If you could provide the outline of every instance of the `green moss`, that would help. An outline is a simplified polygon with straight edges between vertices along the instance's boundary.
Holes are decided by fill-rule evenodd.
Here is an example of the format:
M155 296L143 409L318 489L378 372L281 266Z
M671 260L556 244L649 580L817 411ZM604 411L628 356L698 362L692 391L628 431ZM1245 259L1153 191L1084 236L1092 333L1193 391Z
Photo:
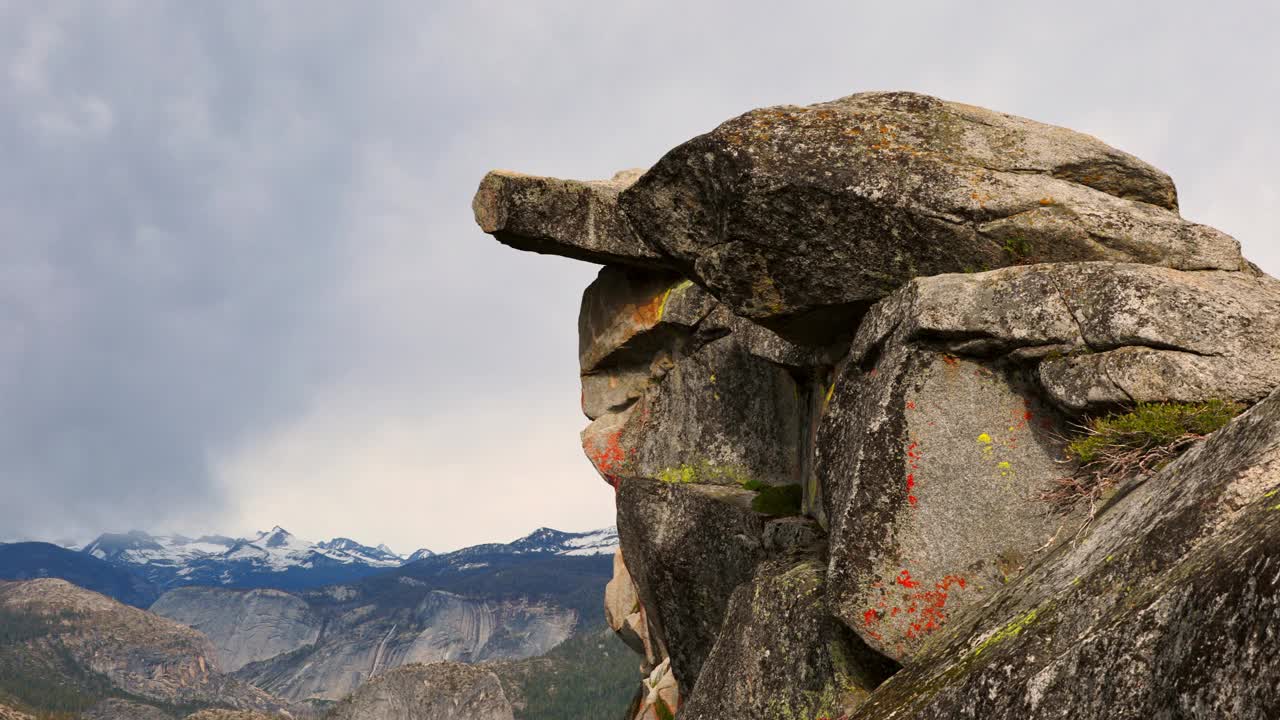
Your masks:
M697 473L695 468L689 465L685 464L675 468L668 468L661 471L658 476L659 480L666 483L684 484L697 482Z
M1018 637L1021 633L1035 623L1041 612L1041 608L1035 608L1007 624L972 650L969 657L975 659L1002 642Z
M674 714L665 701L659 698L654 707L659 720L674 720L675 716Z
M752 481L749 477L741 468L730 465L716 465L704 460L700 460L693 463L683 463L677 467L664 469L658 473L657 479L663 482L677 484L701 483L722 484L734 483L745 486Z
M1066 449L1070 457L1084 465L1097 461L1114 450L1141 450L1161 448L1177 442L1189 436L1203 436L1221 428L1244 409L1243 405L1223 400L1213 400L1200 403L1141 403L1131 412L1093 419L1089 424L1087 434L1071 442Z
M761 489L758 494L752 501L752 508L755 512L775 516L800 514L803 494L802 487L798 484L777 486L768 486Z

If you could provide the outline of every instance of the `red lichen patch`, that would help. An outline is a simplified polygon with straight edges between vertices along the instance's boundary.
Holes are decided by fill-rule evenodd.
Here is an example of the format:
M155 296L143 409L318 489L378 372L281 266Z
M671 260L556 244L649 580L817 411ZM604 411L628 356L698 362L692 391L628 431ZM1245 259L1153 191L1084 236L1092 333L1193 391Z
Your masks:
M903 569L893 582L911 592L902 593L901 605L889 607L883 599L877 606L864 611L864 633L878 641L883 641L881 634L874 628L884 620L896 618L900 615L910 616L904 635L909 639L918 639L921 635L930 633L942 627L948 621L947 602L952 592L965 589L968 583L962 576L948 575L928 589L924 589L922 584L911 576L909 569ZM899 651L905 650L899 645Z
M958 358L952 355L948 354L943 354L943 361L949 366L955 367L958 366Z
M937 629L946 623L948 617L946 606L949 595L953 588L966 589L966 582L963 577L955 575L947 575L935 585L933 589L912 593L910 597L912 604L909 612L918 610L918 616L905 633L908 638L913 639Z
M917 483L916 472L919 469L918 462L922 455L917 442L912 442L908 447L906 452L907 456L909 471L906 480L907 499L908 503L911 507L916 507L918 503L918 498L913 492Z
M617 489L617 473L625 462L627 453L622 447L620 442L622 429L607 435L603 447L598 446L592 438L584 438L583 445L584 451L589 459L604 478Z

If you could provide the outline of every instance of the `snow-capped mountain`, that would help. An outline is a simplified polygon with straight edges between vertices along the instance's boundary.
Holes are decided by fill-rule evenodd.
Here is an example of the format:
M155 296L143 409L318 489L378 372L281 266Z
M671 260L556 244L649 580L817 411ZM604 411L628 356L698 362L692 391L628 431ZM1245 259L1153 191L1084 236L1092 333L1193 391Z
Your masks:
M511 544L515 552L548 552L563 555L589 555L612 554L620 547L616 526L583 533L570 533L547 528L541 528Z
M141 531L118 534L105 534L84 547L82 552L115 565L133 568L161 587L188 585L223 585L241 587L277 587L298 589L357 579L385 569L399 567L406 561L384 545L370 547L347 538L318 542L303 540L277 526L248 538L234 538L218 535L190 538L178 535L154 536Z
M427 548L422 548L409 555L405 560L406 564L414 562L431 557L433 557L437 554Z
M580 533L571 533L543 527L511 543L492 543L473 546L449 553L429 556L425 558L434 564L447 563L458 568L473 563L476 557L495 555L551 555L574 556L611 555L620 547L616 527Z
M547 555L584 556L612 554L619 546L615 527L578 534L543 528L513 542L479 545L440 555L423 548L407 556L398 555L385 545L369 546L344 537L314 543L294 536L279 526L247 538L213 535L191 538L179 535L153 535L140 531L104 534L85 546L80 552L119 567L129 569L162 590L185 585L214 585L245 588L268 587L290 590L302 590L330 584L349 582L394 568L430 561L436 566L463 570L488 566L490 555Z

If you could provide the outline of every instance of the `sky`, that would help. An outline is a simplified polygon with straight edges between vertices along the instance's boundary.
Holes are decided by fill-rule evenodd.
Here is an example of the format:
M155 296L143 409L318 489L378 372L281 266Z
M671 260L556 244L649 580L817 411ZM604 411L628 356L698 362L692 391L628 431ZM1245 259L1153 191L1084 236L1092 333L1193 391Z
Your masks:
M958 2L535 2L239 2L0 0L0 469L0 538L87 539L105 530L246 534L278 524L308 539L346 536L407 552L513 539L541 526L581 531L613 524L612 494L581 454L576 345L577 302L598 268L568 260L511 251L477 230L469 206L479 179L492 167L578 179L651 164L670 148L756 106L824 101L862 90L906 88L1087 131L1162 168L1178 181L1183 215L1231 233L1262 268L1280 275L1280 149L1274 126L1280 111L1280 3L1078 2L1066 4Z

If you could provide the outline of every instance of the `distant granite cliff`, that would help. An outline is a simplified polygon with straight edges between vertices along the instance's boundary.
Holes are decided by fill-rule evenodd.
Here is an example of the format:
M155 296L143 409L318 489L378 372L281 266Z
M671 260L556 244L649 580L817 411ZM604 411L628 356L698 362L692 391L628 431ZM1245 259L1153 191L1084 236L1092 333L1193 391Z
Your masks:
M1280 284L1244 259L1234 238L1180 216L1174 183L1163 171L1084 134L972 106L907 92L877 92L810 106L755 109L671 150L652 167L585 183L495 170L482 180L473 205L478 224L508 246L602 264L578 317L584 452L616 493L621 548L605 601L609 623L643 658L644 676L627 720L802 718L1270 718L1280 705L1280 658L1273 631L1280 613Z
M194 628L209 637L221 668L288 701L339 700L371 679L401 665L447 661L475 663L493 660L516 660L544 655L577 632L605 627L598 596L609 575L617 538L613 528L584 533L568 533L544 528L511 543L482 545L424 558L358 581L299 592L191 587L171 589L151 606L151 611Z

